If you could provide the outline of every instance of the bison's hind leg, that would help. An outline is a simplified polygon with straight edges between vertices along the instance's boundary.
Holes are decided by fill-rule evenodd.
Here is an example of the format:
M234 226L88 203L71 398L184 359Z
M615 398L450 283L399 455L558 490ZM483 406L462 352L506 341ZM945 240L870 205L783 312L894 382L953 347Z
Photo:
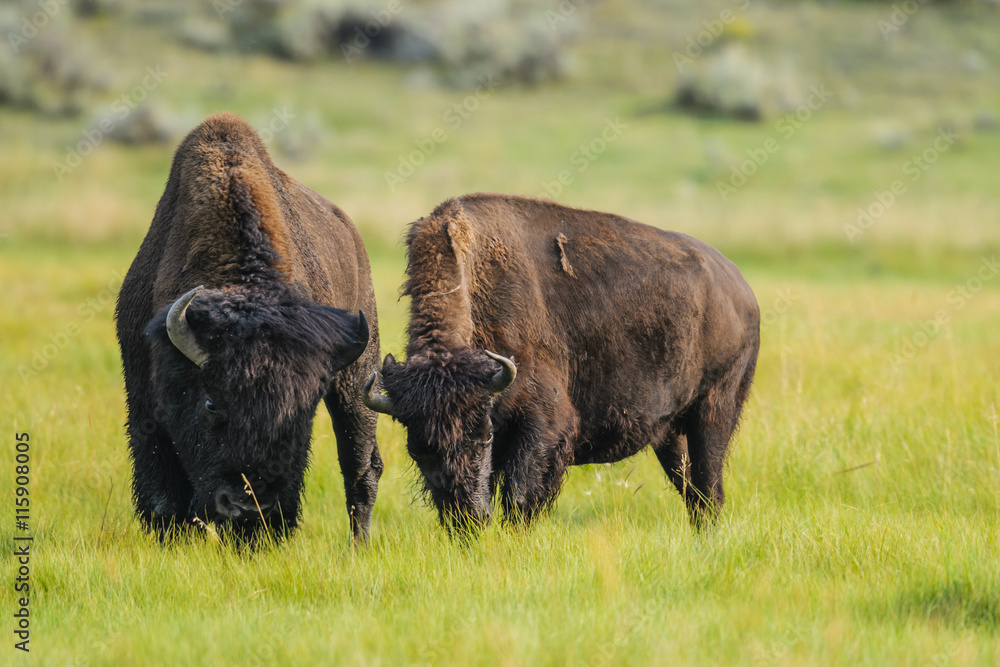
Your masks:
M724 454L715 457L713 443L719 439L713 438L714 425L705 425L688 415L681 415L658 444L654 444L654 450L667 476L685 501L692 523L698 527L711 520L724 501L721 473ZM690 441L695 448L694 454L689 449L689 438L681 429L692 429ZM692 413L698 413L697 405L692 408ZM691 475L695 469L699 470L697 476ZM691 458L698 461L696 469ZM709 436L706 442L706 428Z
M704 396L699 399L685 412L680 429L686 435L687 453L689 464L690 483L686 488L685 498L691 520L696 527L700 527L714 520L724 504L723 471L729 444L738 426L743 405L748 394L756 363L756 349L750 349Z
M723 471L726 453L733 428L728 425L730 420L702 400L688 413L685 425L688 454L689 458L688 465L690 483L686 486L684 496L692 524L699 528L713 521L725 502L725 494L723 484Z

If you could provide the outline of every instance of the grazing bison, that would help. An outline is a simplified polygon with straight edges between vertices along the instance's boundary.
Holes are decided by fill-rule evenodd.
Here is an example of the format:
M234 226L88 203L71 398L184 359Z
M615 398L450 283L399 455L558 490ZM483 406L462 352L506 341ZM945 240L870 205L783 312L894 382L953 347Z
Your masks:
M121 288L116 314L126 387L135 508L144 525L162 535L173 525L198 520L229 525L237 536L256 536L263 519L280 534L297 526L304 472L308 466L312 424L319 401L324 398L333 421L353 535L363 538L368 533L382 465L375 439L376 417L361 404L361 385L380 359L375 302L368 259L356 227L339 208L274 167L257 133L239 117L228 113L212 116L188 135L176 151L167 184L148 232Z
M685 235L660 230L622 217L512 196L477 194L450 200L411 226L407 239L408 265L404 294L412 298L406 362L387 356L382 368L383 393L372 392L377 373L365 383L365 404L392 416L408 428L408 450L418 467L443 524L460 528L486 522L497 487L505 516L529 521L554 501L569 465L620 461L651 445L670 479L684 497L695 525L712 516L724 502L722 473L726 451L753 378L759 346L759 311L754 295L736 267L711 246Z

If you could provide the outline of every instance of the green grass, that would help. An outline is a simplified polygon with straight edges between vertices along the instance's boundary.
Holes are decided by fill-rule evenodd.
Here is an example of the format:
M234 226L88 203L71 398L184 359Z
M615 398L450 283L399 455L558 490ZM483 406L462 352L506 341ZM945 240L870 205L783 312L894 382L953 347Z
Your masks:
M2 661L60 664L711 664L994 665L1000 663L1000 275L958 307L949 295L1000 250L995 164L1000 133L968 133L861 238L850 244L842 230L934 135L937 113L998 105L997 91L914 64L917 80L930 89L962 91L968 107L950 101L921 114L912 107L936 103L907 77L902 98L884 94L885 68L857 75L867 100L860 108L835 103L811 119L730 201L720 201L706 144L722 145L735 158L774 135L773 122L752 125L649 112L669 91L670 40L633 46L614 30L655 31L668 14L639 21L613 1L595 15L609 31L579 48L582 71L575 81L541 90L500 89L400 188L390 191L382 174L442 122L443 111L466 93L406 86L407 72L385 67L328 63L302 67L260 59L217 58L166 47L145 27L119 35L110 24L90 28L142 63L163 61L173 77L157 94L177 108L232 109L259 123L279 104L319 116L328 131L321 150L299 163L275 154L279 166L340 204L358 223L371 253L384 351L401 355L407 303L397 298L405 261L398 241L405 226L446 197L478 189L536 194L609 119L620 115L630 126L558 199L566 203L612 211L705 238L737 262L757 294L766 322L755 385L728 462L726 507L717 527L700 534L690 529L682 503L649 451L618 465L573 468L554 511L526 532L494 526L472 544L450 542L419 495L399 425L380 422L380 446L386 463L369 545L351 546L333 434L325 411L317 417L301 527L286 545L247 556L194 536L164 547L142 532L132 515L122 382L110 301L139 245L166 177L172 148L103 145L60 184L50 168L82 130L79 120L42 119L0 108L0 202L5 212L0 243L0 402L5 430L0 485L13 489L13 434L28 431L32 442L32 654L0 648ZM887 6L797 6L761 8L776 21L843 27L856 17L874 21ZM871 123L888 117L913 129L914 139L900 152L885 151L871 137ZM901 364L894 357L942 307L951 320ZM14 561L5 555L3 636L10 642ZM8 555L16 532L11 506L0 511L0 537ZM944 16L928 6L913 24L917 36ZM980 29L958 21L941 25L949 35ZM791 45L810 41L802 26L783 37ZM695 26L716 11L684 17ZM906 35L892 49L914 48ZM826 42L844 31L823 30Z
M793 294L793 304L764 333L757 382L728 468L728 505L718 528L700 535L690 531L680 500L649 453L615 466L574 468L555 511L529 532L493 529L471 547L449 542L417 495L400 428L384 421L379 437L386 464L370 546L351 548L332 433L325 413L318 417L302 527L286 546L254 556L239 555L198 538L163 548L137 528L128 499L129 467L122 433L123 399L109 305L88 322L77 310L89 298L97 298L131 257L127 247L58 248L13 242L0 248L3 283L13 286L3 320L5 397L13 431L31 432L35 540L33 645L45 664L62 664L86 654L97 664L152 662L256 664L272 653L292 662L404 662L602 664L659 662L665 655L681 662L919 663L941 653L961 662L993 663L998 658L1000 611L1000 446L996 423L1000 345L1000 289L984 288L913 361L896 368L890 360L898 342L946 301L950 275L929 286L900 278L835 281L747 273L766 310L771 294ZM50 333L75 320L81 333L36 376L22 383L16 371ZM383 297L381 316L390 351L399 352L405 305ZM376 254L376 282L391 285L401 266ZM12 525L4 522L4 542L10 544Z

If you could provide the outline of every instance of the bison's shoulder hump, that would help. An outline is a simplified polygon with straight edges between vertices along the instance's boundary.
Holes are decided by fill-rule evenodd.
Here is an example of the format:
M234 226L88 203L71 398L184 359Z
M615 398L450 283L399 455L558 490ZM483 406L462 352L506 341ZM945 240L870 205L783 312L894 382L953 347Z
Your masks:
M191 132L179 146L175 155L172 170L184 199L198 206L219 210L252 206L264 218L278 213L278 192L284 185L283 175L273 164L259 136L251 126L238 116L229 112L212 115Z
M187 250L184 260L187 265L199 265L203 262L218 263L221 258L246 270L257 264L283 270L290 255L287 208L288 186L293 182L273 165L258 134L246 121L231 112L212 115L188 134L175 153L170 179L164 198L175 201L176 205L167 208L170 225Z
M256 152L266 157L267 153L262 141L252 126L239 116L230 112L215 113L190 132L177 152L179 152L187 147L194 148L215 145L226 149L251 151Z

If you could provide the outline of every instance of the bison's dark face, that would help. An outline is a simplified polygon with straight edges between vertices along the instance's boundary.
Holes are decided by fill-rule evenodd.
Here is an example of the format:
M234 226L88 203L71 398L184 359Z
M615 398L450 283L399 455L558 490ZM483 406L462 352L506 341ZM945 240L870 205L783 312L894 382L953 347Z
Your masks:
M372 409L392 415L406 427L408 451L422 474L426 490L438 511L441 522L450 528L466 529L485 524L490 517L493 427L490 416L495 397L513 381L517 370L512 361L488 352L464 349L420 354L398 364L389 354L383 365L383 384L387 395L373 394L374 374L365 387L365 402Z
M156 396L167 432L193 491L187 519L229 525L238 536L254 535L263 520L279 530L296 524L304 472L307 468L313 416L335 373L356 360L366 348L369 335L366 317L308 301L287 288L240 287L221 290L193 290L156 315L146 330L154 345Z

